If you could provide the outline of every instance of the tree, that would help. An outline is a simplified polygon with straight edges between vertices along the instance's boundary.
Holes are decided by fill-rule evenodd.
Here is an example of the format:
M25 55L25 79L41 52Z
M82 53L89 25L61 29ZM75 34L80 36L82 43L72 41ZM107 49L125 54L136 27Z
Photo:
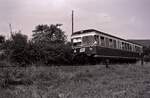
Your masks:
M39 25L35 27L35 30L33 30L33 38L32 40L34 44L36 44L37 47L38 45L38 49L40 56L39 54L39 58L41 57L40 61L41 61L47 64L60 64L69 63L71 57L69 57L70 55L71 50L71 46L65 43L67 42L66 37L64 33L64 31L62 31L59 27L58 29L59 24L53 25L53 24L49 26L47 25Z
M1 35L0 36L0 44L4 43L5 41L5 36Z
M1 35L0 36L0 50L3 50L5 41L5 36Z
M49 42L47 43L52 42L57 42L55 41L63 42L63 44L66 40L66 37L64 33L64 31L63 31L59 28L57 27L61 25L56 24L56 25L51 24L53 25L47 26L49 25L39 25L35 27L35 30L33 30L34 34L33 35L33 41L38 43L42 43L45 42L43 43Z
M145 63L146 62L150 62L150 46L148 47L144 47L143 50L144 54L143 52L144 58Z
M5 40L5 36L1 35L0 36L0 60L2 60L6 58L5 56L4 49L3 51Z
M26 54L27 50L26 52L26 48L28 45L28 40L26 35L21 34L21 32L20 32L13 34L13 37L5 41L4 46L3 44L3 48L5 51L5 55L7 56L7 60L14 63L19 63L19 64L27 62L26 59L27 59Z

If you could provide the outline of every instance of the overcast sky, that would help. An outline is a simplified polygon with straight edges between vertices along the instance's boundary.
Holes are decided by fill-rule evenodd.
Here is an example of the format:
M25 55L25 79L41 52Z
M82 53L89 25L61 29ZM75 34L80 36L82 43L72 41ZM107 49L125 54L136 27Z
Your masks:
M32 33L32 31L36 25L41 24L54 24L59 23L63 24L62 29L67 32L66 33L70 38L71 32L71 11L74 10L75 12L75 31L86 29L96 29L122 38L129 39L150 39L150 0L0 0L0 33L3 34L8 35L9 31L9 27L8 24L11 23L12 25L13 31L20 30L25 34L31 37Z

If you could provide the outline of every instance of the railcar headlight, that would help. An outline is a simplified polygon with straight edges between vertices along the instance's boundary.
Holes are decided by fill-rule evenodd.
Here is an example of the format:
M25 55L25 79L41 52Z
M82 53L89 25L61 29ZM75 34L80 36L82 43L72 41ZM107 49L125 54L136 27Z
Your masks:
M97 45L97 41L96 42L95 40L94 45Z
M78 51L74 50L74 54L75 53Z
M91 47L88 49L92 51L94 49Z
M81 52L85 52L85 48L81 48L80 51Z

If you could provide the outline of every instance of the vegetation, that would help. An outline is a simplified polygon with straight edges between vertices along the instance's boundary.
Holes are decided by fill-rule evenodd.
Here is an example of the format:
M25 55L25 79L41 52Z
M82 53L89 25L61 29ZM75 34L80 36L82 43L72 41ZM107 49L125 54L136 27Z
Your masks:
M37 25L33 31L33 38L30 40L28 40L27 36L22 34L19 32L12 35L10 39L4 40L6 39L2 36L0 36L0 40L2 49L0 50L5 50L5 54L6 60L17 65L18 66L24 66L35 63L42 63L46 65L61 64L70 64L71 62L72 55L71 52L71 44L68 42L64 31L62 31L59 27L58 29L59 24L53 25Z
M146 62L150 62L150 47L144 47L144 61Z
M0 44L4 43L5 39L5 37L1 35L0 36Z
M50 25L37 25L33 31L33 38L29 41L26 35L25 35L20 32L13 33L9 39L5 39L5 37L4 36L0 36L0 85L0 89L6 89L4 90L10 89L15 86L22 85L29 86L34 84L34 82L40 83L41 81L46 80L50 78L56 82L60 77L57 78L57 76L50 73L51 72L46 73L40 70L39 72L34 72L36 73L35 75L32 69L28 69L34 66L42 66L63 65L71 64L72 62L72 53L71 46L70 42L68 42L66 37L65 32L59 28L57 27L61 25L60 24L52 25L54 24ZM3 95L8 98L10 96L8 96Z
M32 40L33 42L37 47L40 53L40 61L46 64L67 64L65 63L69 64L71 60L70 57L71 59L71 48L70 44L68 44L66 37L64 33L64 31L63 31L59 28L58 27L59 25L57 24L55 25L49 25L51 26L45 25L40 25L36 26L35 30L32 32L36 32L33 34L33 38Z
M37 25L33 31L33 35L31 40L28 40L27 36L22 34L19 32L16 33L11 35L11 38L10 38L6 40L4 36L0 36L1 50L0 59L2 60L6 60L12 64L14 64L17 66L29 66L29 65L38 63L43 64L48 66L57 65L63 65L75 63L79 63L85 60L83 60L83 59L78 61L74 60L76 62L72 62L73 58L72 50L71 47L71 43L67 41L67 38L64 31L58 27L62 25L60 24L53 25L55 24L47 25L46 23L45 25L41 24L43 25ZM145 60L146 61L150 61L150 55L149 57L150 52L150 48L144 48ZM83 58L86 59L85 57Z
M41 66L37 67L35 66L24 68L10 68L6 70L7 69L0 70L0 77L1 75L0 84L0 92L1 98L149 98L150 74L150 68L149 64L146 64L142 66L138 64L131 64L133 65L127 64L122 65L124 64L119 65L118 64L111 66L109 69L105 68L105 65L98 65L92 66L88 65L84 66L57 66L45 67ZM9 81L3 81L2 75L3 76L7 76Z

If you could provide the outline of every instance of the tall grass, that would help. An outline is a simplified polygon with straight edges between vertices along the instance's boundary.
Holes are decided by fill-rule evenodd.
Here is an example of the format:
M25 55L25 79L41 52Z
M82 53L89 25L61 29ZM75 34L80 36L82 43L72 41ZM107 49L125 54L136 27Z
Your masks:
M97 65L93 66L89 65L85 66L50 66L52 67L44 66L30 65L30 67L22 67L20 68L18 67L14 69L1 69L0 76L1 81L0 84L4 83L2 81L4 74L8 73L6 74L10 77L7 78L12 81L24 81L23 84L7 84L7 87L3 88L2 85L1 85L0 90L1 88L0 93L3 97L4 98L13 98L11 97L18 98L138 98L143 98L148 95L148 94L150 82L149 76L150 78L150 67L148 63L146 66L146 64L142 66L138 64L127 64L119 65L121 64L118 64L114 65L110 65L109 69L105 68L105 65Z

